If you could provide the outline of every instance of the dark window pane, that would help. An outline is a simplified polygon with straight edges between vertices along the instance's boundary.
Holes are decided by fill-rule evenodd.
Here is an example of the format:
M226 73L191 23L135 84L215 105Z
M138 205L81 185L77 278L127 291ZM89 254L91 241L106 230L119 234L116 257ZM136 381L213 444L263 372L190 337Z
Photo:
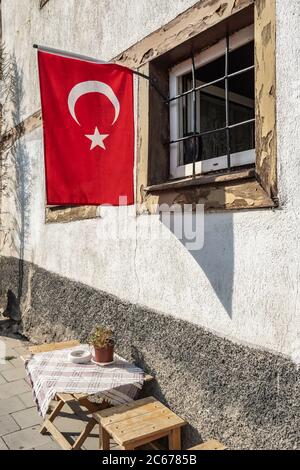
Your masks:
M181 142L181 146L183 154L183 163L181 164L188 164L193 162L194 157L194 155L196 160L197 156L197 147L194 146L198 144L195 142L195 138L190 138L192 139L188 139Z
M226 155L227 153L226 135L226 131L220 131L205 135L199 138L199 151L197 160L206 160L208 159Z
M180 154L184 156L180 164L185 164L192 163L195 154L195 161L200 161L218 157L223 156L227 154L226 131L220 131L205 135L200 137L188 139L181 143L181 149Z
M193 111L193 107L192 103L193 99L193 95L191 93L180 98L170 106L178 106L178 138L186 136L193 132L194 128Z
M225 54L217 59L197 69L196 68L195 77L197 82L204 82L208 83L217 79L224 77L225 73Z
M230 148L231 154L241 152L255 148L255 122L240 126L230 129Z
M190 71L190 73L183 75L181 79L182 79L182 88L181 92L183 93L192 89L193 83L192 78L192 74Z
M211 130L215 130L226 126L225 89L225 84L223 80L219 86L212 86L205 88L205 91L200 91L196 92L196 132L203 132ZM193 95L192 93L177 99L179 112L179 138L184 136L191 135L194 131Z
M196 121L194 123L193 92L178 99L174 105L178 107L178 138L193 136L194 130L198 133L207 132L211 133L198 137L192 137L179 143L179 165L189 164L193 162L211 159L227 155L227 145L226 130L211 132L226 127L225 79L217 83L201 89L196 92ZM228 109L229 125L237 124L254 118L255 93L254 88L254 69L228 79L228 86L229 96ZM230 149L231 154L242 152L255 148L255 122L229 129ZM196 87L223 77L225 73L225 55L195 70L195 83ZM229 68L228 73L230 74L248 67L254 65L254 41L245 45L229 53ZM178 84L178 94L191 90L193 86L192 73L190 72L180 78Z
M201 91L197 92L197 120L200 121L200 129L198 124L197 128L202 132L213 130L224 127L226 124L225 89L225 82L223 81L217 86L210 86Z
M195 75L196 87L204 83L208 83L218 79L224 77L225 73L225 55L195 70ZM192 72L185 74L182 78L182 92L188 91L188 90L192 89L193 84L192 77Z
M231 78L228 80L229 96L229 125L234 124L248 120L254 118L254 70L252 70Z
M248 67L254 65L254 41L252 41L239 48L234 50L229 53L229 74L230 74Z
M238 94L247 98L254 100L255 93L254 88L254 69L252 69L231 78L229 78L229 90L230 92Z

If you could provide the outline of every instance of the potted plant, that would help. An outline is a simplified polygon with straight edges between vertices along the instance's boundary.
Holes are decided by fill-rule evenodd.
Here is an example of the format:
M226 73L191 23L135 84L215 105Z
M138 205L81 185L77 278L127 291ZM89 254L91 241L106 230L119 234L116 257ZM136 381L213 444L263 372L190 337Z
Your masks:
M96 326L92 332L89 339L89 343L94 347L94 361L101 363L107 363L113 361L114 347L114 333L112 329L104 326Z

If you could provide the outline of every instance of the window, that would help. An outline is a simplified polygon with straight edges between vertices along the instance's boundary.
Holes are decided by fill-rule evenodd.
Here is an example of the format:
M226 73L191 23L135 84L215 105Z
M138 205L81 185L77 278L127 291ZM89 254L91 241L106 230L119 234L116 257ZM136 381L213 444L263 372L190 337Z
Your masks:
M254 164L255 160L255 109L254 54L254 27L251 25L223 39L211 47L177 65L170 70L169 82L170 94L169 104L170 110L170 178L180 178L213 171Z
M142 204L141 213L153 211L157 204L204 204L207 211L239 210L278 207L277 165L276 94L276 15L275 2L260 0L246 0L235 2L233 8L225 8L222 0L215 0L210 2L199 2L167 25L163 26L118 57L125 66L138 67L138 71L149 76L159 89L160 93L144 79L139 79L137 94L137 201ZM163 99L161 94L169 98Z

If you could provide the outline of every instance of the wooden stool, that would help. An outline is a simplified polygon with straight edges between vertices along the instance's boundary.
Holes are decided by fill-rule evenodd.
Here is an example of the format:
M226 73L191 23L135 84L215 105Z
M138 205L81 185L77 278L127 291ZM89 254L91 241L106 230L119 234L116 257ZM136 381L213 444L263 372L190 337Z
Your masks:
M165 436L168 436L170 450L181 450L181 428L186 422L153 397L147 397L127 404L113 407L113 408L93 413L93 417L99 424L99 431L100 447L104 450L109 450L110 446L109 441L111 437L124 450L130 450Z
M211 439L203 443L190 448L188 450L192 451L209 450L225 450L226 448L227 447L215 439Z

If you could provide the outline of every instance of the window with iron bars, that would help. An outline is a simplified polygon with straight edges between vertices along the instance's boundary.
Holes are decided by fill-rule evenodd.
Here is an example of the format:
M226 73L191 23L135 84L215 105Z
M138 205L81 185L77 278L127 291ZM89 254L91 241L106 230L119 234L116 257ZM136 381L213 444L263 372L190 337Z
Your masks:
M168 101L170 110L170 178L180 178L213 171L224 170L246 165L253 165L255 160L254 69L254 29L252 25L224 38L216 44L185 61L173 67L170 71L170 97Z

